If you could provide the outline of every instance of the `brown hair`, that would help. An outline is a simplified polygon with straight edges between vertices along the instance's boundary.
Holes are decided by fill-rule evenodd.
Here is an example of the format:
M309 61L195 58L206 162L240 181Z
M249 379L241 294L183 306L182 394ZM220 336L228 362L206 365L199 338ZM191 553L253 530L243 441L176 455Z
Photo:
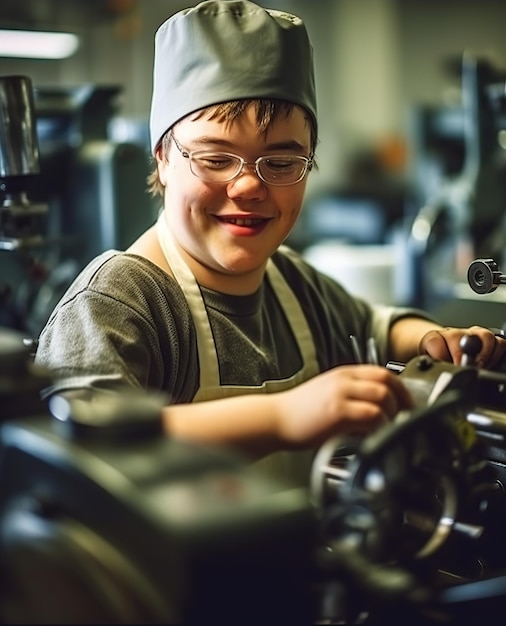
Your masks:
M256 111L256 118L259 132L266 133L270 125L281 116L288 117L291 113L295 105L293 103L281 100L265 99L245 99L209 106L197 112L196 119L207 116L209 120L217 120L229 126L244 113L247 108L253 104ZM164 188L159 179L158 170L155 159L153 158L154 166L147 179L149 193L154 196L163 196ZM311 138L311 153L314 154L317 142L317 127L316 122L312 116L308 114L307 118L310 124ZM171 129L168 129L161 139L160 144L164 157L167 153L171 142Z

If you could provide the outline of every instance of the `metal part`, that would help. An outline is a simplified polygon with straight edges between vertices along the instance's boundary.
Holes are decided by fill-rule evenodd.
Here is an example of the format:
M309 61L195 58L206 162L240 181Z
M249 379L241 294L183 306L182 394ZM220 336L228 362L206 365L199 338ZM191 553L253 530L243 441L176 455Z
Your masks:
M458 365L434 360L423 354L404 364L397 363L390 369L399 375L415 400L415 409L398 414L390 425L363 439L334 438L316 452L311 481L312 500L322 514L322 545L326 546L325 563L332 562L335 575L348 582L339 589L339 597L360 597L356 614L367 614L372 624L388 623L395 615L424 625L439 624L435 615L444 616L444 624L466 624L467 613L487 615L495 604L506 605L506 591L501 581L506 565L506 551L504 539L506 466L506 374L475 367L476 356L481 346L477 337L470 335L463 341L464 360ZM375 580L383 572L386 577L393 567L401 580L390 592L395 595L395 608L389 602L387 589ZM472 599L466 602L466 589ZM376 571L376 576L367 576L368 572Z
M34 100L31 80L26 76L5 76L0 78L0 178L2 179L39 174L39 156L34 111Z
M467 273L467 278L469 286L478 294L486 294L495 291L500 284L506 284L506 276L499 271L498 265L492 258L487 259L477 259L470 264Z

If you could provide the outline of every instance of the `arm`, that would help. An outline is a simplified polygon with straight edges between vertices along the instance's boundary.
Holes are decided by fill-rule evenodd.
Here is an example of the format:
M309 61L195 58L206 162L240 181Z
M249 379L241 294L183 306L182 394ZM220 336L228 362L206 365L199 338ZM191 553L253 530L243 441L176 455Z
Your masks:
M407 362L419 353L420 344L426 334L430 332L437 332L443 329L441 326L427 319L411 317L403 317L393 323L390 329L389 340L390 354L392 359L401 362Z
M256 457L281 449L294 449L319 446L332 436L349 433L364 435L375 430L402 410L412 408L412 399L399 378L383 367L370 365L341 365L321 374L295 388L282 392L264 395L248 395L200 403L172 405L164 410L164 422L167 432L177 437L200 442L234 446ZM394 322L390 330L389 339L391 358L405 362L418 354L426 353L434 358L460 363L462 355L460 340L464 334L476 334L482 339L483 347L480 356L480 363L492 365L506 352L506 341L496 337L488 329L476 326L467 329L445 328L432 321L417 317L403 317Z
M234 446L256 457L281 449L300 449L321 445L330 437L340 433L366 434L374 430L397 414L401 410L411 407L411 399L400 379L385 368L374 365L337 366L290 390L264 395L247 395L198 403L173 405L164 408L164 425L167 433L175 437L198 442Z

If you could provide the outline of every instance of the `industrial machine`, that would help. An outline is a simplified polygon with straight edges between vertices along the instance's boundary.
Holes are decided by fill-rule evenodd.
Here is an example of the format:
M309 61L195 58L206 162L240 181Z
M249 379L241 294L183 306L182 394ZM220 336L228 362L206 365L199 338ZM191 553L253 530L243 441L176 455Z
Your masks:
M492 319L493 306L481 307L469 305L464 283L466 269L474 257L490 256L503 264L505 247L504 208L506 200L504 136L506 129L506 99L505 95L506 71L487 58L466 52L459 58L450 60L447 65L450 83L461 96L454 102L436 106L423 104L412 107L410 129L412 191L407 218L406 263L410 278L405 286L407 302L446 316L444 306L449 303L449 316L463 316L462 325L467 325L466 306L470 311L469 317L476 317L477 308L482 318ZM460 307L451 307L455 299L461 299ZM496 307L495 318L503 313Z
M399 374L415 399L416 409L398 415L392 424L363 440L340 438L328 441L318 452L314 462L311 483L314 504L320 512L319 525L320 540L319 564L326 573L328 617L332 623L356 623L379 624L391 623L434 624L476 624L506 610L506 362L493 371L476 368L474 359L482 347L479 338L470 335L462 339L463 360L459 365L435 361L424 354L405 364L390 363L386 366ZM468 268L468 282L473 291L482 295L495 291L506 279L493 259L475 259ZM505 337L504 329L496 328L496 334Z
M314 510L304 489L286 489L257 475L248 464L228 451L201 447L174 440L162 432L160 408L168 398L131 392L98 398L91 403L54 398L49 404L41 401L41 389L49 383L49 373L34 367L29 349L20 334L10 330L0 334L0 623L125 624L251 624L310 624L314 612L311 591L311 553L314 530Z
M114 86L79 85L67 88L36 87L28 76L0 76L0 325L24 332L28 336L37 337L58 300L77 274L89 260L107 249L125 249L142 232L155 221L157 209L146 190L150 164L146 138L136 129L122 138L114 136L114 121L118 121L118 100L121 90Z

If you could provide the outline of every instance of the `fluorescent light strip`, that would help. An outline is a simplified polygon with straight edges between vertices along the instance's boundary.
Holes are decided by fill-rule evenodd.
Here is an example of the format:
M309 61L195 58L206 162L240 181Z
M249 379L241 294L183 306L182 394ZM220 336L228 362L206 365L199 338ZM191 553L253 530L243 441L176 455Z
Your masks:
M28 58L37 59L63 59L69 57L77 50L79 43L78 37L74 34L58 32L26 31L19 30L0 30L0 57Z

